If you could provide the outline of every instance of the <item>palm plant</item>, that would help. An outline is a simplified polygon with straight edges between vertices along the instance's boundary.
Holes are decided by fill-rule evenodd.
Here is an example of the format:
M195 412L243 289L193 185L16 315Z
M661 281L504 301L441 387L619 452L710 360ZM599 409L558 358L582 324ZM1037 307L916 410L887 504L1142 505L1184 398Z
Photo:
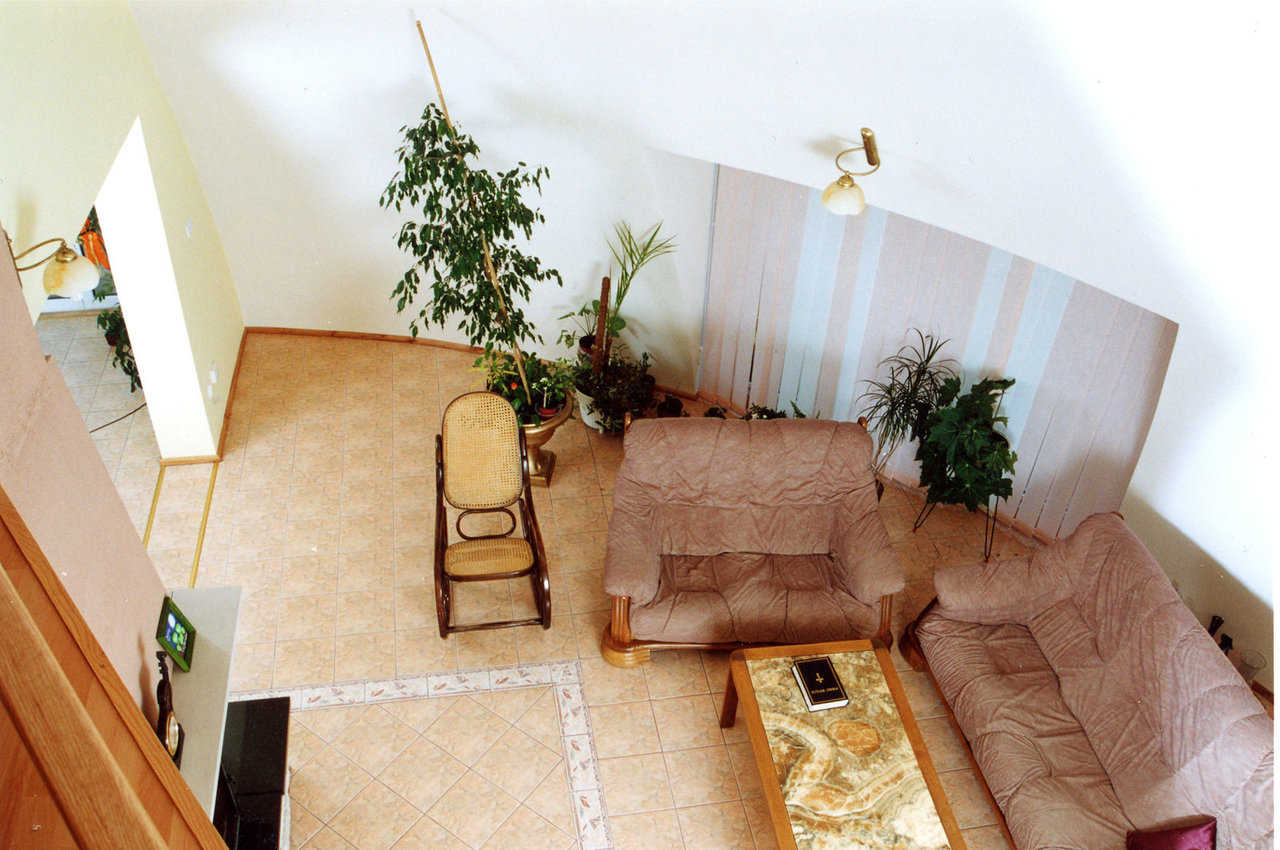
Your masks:
M605 344L610 347L627 323L619 311L639 271L652 260L674 252L677 247L673 237L658 239L662 221L656 223L637 238L627 222L621 221L614 225L616 242L607 239L607 244L619 269L613 289L612 305L607 305L605 328L608 339ZM578 322L578 332L562 330L559 342L571 348L581 340L590 339L593 343L601 305L600 299L593 299L576 311L560 316L561 320L569 319Z
M874 467L877 473L882 472L889 459L906 440L920 440L926 434L925 421L939 405L945 381L957 377L955 359L939 357L941 350L948 340L937 341L932 334L912 329L917 338L915 343L903 345L895 354L881 361L880 369L888 368L888 375L882 380L867 380L868 389L857 400L865 403L860 415L866 419L868 428L876 440Z
M625 326L619 312L637 273L642 268L654 259L674 252L677 247L671 236L659 241L659 232L662 225L661 220L636 238L627 222L622 221L615 224L616 245L613 241L606 241L614 259L619 265L612 313L621 323L618 329Z

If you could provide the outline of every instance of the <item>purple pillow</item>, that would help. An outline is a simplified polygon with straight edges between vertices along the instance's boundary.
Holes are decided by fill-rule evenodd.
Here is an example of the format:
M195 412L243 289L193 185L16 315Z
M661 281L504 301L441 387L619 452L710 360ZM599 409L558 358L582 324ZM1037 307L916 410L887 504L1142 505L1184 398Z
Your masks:
M1215 850L1216 836L1216 819L1212 817L1203 817L1178 827L1130 831L1126 837L1125 850Z

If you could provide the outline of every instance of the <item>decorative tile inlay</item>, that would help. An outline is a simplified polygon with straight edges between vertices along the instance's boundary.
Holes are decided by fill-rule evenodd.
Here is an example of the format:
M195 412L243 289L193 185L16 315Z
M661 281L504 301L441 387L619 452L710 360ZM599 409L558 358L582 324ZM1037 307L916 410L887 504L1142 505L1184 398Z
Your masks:
M535 663L443 674L435 674L316 687L280 688L232 693L231 700L240 700L288 696L294 711L361 705L389 705L399 701L484 695L520 688L554 685L555 700L560 726L561 743L569 778L569 786L580 848L584 850L608 850L613 847L601 787L596 750L582 689L580 664L575 661Z

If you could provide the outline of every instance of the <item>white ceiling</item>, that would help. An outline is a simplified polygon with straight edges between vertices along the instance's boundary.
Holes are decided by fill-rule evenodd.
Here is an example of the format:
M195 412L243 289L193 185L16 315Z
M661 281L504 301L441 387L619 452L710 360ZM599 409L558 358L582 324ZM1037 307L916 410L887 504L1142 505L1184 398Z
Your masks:
M1261 5L1222 8L1211 19L1167 12L1154 22L1144 4L1086 2L1020 3L818 2L792 4L783 15L775 3L447 2L413 8L407 3L185 3L136 1L131 5L182 124L241 286L265 285L252 271L279 245L309 244L306 267L323 281L358 271L388 247L388 222L372 206L392 170L397 127L416 116L432 90L412 21L423 19L452 112L494 156L556 163L561 181L578 145L615 148L620 171L640 144L816 185L832 178L831 156L865 124L877 130L885 166L865 183L871 202L1025 255L1170 315L1188 304L1151 288L1152 281L1197 277L1197 241L1238 237L1239 227L1205 233L1205 218L1187 192L1222 210L1250 197L1233 178L1249 178L1248 146L1262 147L1251 100L1264 60ZM1199 126L1212 126L1229 159L1200 170Z

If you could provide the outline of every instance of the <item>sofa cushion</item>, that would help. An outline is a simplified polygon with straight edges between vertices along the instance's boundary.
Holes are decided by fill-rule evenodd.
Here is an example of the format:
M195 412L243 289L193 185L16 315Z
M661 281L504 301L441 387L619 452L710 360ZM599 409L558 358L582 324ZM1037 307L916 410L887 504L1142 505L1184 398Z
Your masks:
M1126 832L1132 828L1082 728L1061 697L1057 678L1028 629L1017 624L989 625L953 620L935 613L923 618L916 633L942 693L965 731L976 759L1019 848L1114 848L1122 846Z
M791 643L844 639L874 633L879 623L879 609L860 602L832 578L832 559L826 555L788 555L753 553L728 553L712 556L663 555L657 596L649 603L631 609L631 631L636 638L694 642Z

